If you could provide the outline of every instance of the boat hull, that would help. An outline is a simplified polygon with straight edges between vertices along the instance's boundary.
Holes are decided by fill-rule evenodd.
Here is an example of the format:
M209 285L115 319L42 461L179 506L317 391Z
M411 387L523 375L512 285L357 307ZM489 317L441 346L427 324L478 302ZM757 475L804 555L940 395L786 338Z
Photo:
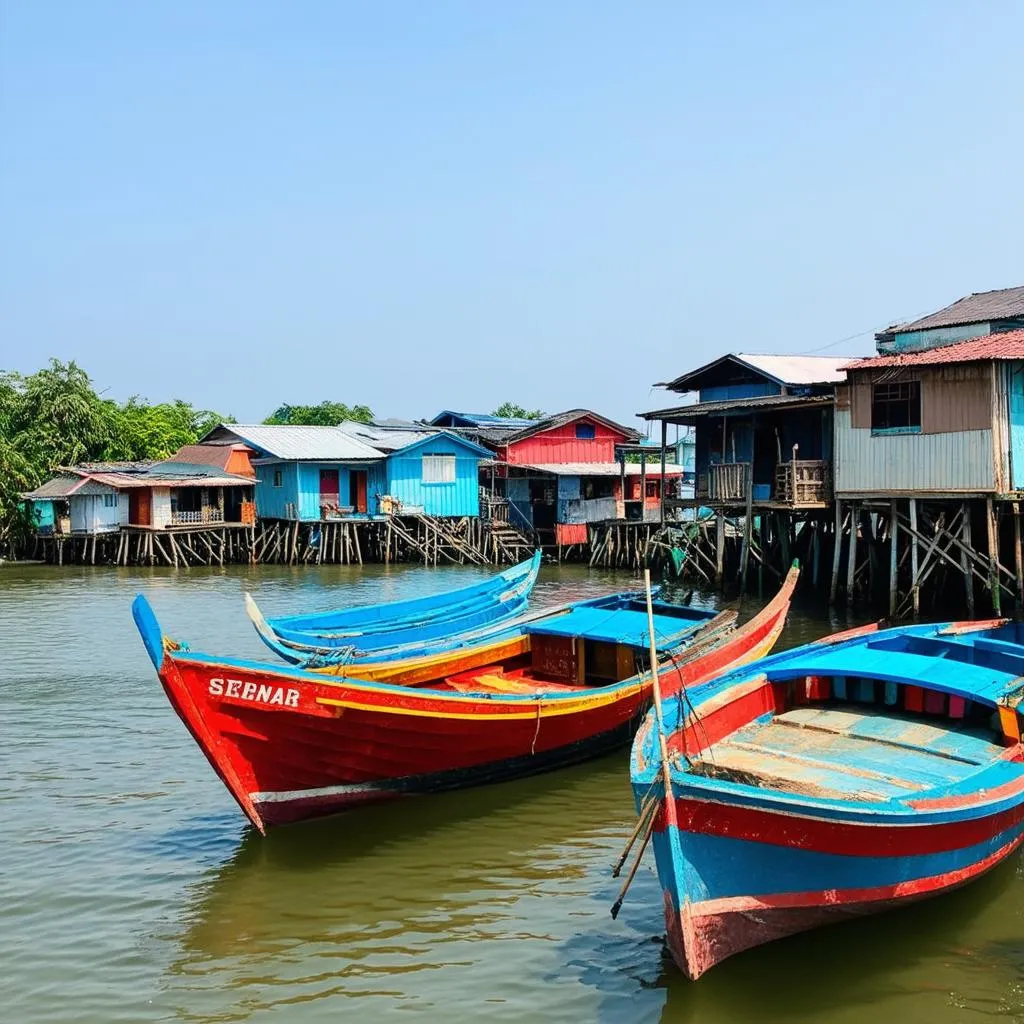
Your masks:
M1021 806L973 819L954 828L936 824L879 826L870 824L812 823L809 828L778 812L735 815L730 807L702 805L684 799L675 801L679 827L658 821L652 841L663 893L668 947L678 968L692 980L736 953L806 930L890 909L961 887L999 864L1019 848L1024 838L1024 811ZM820 843L825 849L791 847L795 835L830 833L842 839ZM716 835L694 830L717 818ZM774 840L738 838L753 829ZM845 845L851 853L824 852ZM680 887L703 898L685 898Z

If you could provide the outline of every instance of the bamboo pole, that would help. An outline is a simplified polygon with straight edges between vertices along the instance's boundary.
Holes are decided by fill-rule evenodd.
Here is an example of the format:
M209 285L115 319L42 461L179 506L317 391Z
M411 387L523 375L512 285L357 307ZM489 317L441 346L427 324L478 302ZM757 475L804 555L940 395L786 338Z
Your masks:
M1001 615L1001 599L998 526L997 515L993 499L990 497L986 499L986 521L988 537L989 571L989 585L993 609L997 617Z
M836 603L840 570L841 546L843 527L843 516L842 503L837 497L836 504L834 535L833 562L829 598L829 606L833 607Z
M858 527L858 507L855 502L850 509L850 536L848 553L847 584L846 602L848 607L852 607L854 602L854 590L856 566L856 562Z
M1017 603L1019 609L1024 599L1024 557L1022 557L1022 547L1020 513L1020 502L1013 502L1012 507L1014 538L1015 566L1017 589Z
M916 622L919 618L920 610L920 594L919 567L917 505L916 498L911 497L909 501L909 510L911 526L911 576L912 582L911 589L912 597L913 617Z
M896 613L898 600L898 532L897 503L896 499L892 499L890 507L890 523L888 532L890 545L889 604L889 618L894 618Z

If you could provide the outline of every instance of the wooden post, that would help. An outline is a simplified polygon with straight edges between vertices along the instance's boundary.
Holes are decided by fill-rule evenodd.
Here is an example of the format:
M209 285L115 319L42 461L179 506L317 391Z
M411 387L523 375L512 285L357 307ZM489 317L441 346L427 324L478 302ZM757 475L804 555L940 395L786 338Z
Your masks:
M836 498L835 505L836 509L835 520L833 559L832 573L829 597L829 607L834 606L836 602L840 569L843 516L842 502Z
M744 526L741 550L739 574L740 592L745 592L747 571L753 526L753 452L752 450L747 476L747 488Z
M1017 588L1017 601L1019 609L1024 601L1024 559L1022 555L1021 527L1020 518L1020 502L1013 502L1012 508L1014 535L1015 568Z
M847 570L847 587L846 602L848 607L853 607L854 601L858 527L859 509L857 503L852 503L850 510L850 525L849 558Z
M909 511L911 530L910 542L911 546L911 585L913 617L916 622L919 618L920 603L919 558L917 533L918 529L917 508L916 499L912 496L909 500Z
M894 618L896 614L898 601L898 532L897 503L896 499L892 499L890 506L889 540L890 546L889 603L889 618Z
M1001 615L1001 595L999 557L999 540L997 515L993 499L990 497L986 499L986 516L987 522L990 590L993 609L997 617Z
M666 499L666 460L667 438L667 421L663 420L661 426L661 443L660 464L661 474L659 495L660 493L660 521L663 525L665 521Z
M974 585L972 571L968 559L967 551L971 549L971 520L969 502L964 502L963 507L962 534L961 565L965 580L966 596L968 615L971 619L975 618Z
M719 511L716 514L716 572L715 581L717 586L721 587L723 582L725 538L725 524L723 512Z

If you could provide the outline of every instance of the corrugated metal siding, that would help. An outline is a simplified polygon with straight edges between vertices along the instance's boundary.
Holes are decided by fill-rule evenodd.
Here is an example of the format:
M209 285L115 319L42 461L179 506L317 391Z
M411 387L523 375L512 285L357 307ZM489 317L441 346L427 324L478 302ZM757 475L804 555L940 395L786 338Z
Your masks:
M849 411L838 410L836 414L835 450L835 490L839 497L856 494L902 492L987 492L995 490L992 430L982 430L937 434L872 435L870 430L853 428Z
M599 462L605 463L615 461L615 445L622 442L626 436L595 421L583 419L545 431L509 445L506 452L506 462L519 465L544 465L560 463ZM594 427L595 435L593 439L578 439L575 432L578 423Z
M423 509L426 514L437 516L479 516L479 459L458 453L448 438L439 437L407 454L399 452L389 457L386 462L388 493L404 504ZM444 454L455 455L456 478L454 482L424 484L422 478L423 455Z

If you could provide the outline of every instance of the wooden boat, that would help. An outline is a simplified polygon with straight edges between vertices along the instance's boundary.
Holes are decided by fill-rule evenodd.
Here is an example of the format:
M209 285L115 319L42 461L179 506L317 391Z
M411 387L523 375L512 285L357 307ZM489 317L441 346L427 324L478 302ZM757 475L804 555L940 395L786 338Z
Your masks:
M692 979L733 954L792 933L931 896L969 882L1017 850L1024 836L1024 749L1021 744L1024 680L1024 626L998 620L884 630L866 627L775 656L686 691L686 702L666 701L663 714L671 793L666 797L657 721L649 714L634 740L630 772L638 806L653 816L653 842L663 896L669 948L680 969Z
M351 662L369 659L386 660L379 652L397 650L406 652L391 655L397 657L429 652L436 642L511 620L525 608L539 573L541 554L538 550L532 558L474 586L404 601L362 606L317 614L266 619L250 595L245 595L247 612L263 642L286 661L297 664L315 655Z
M141 595L133 603L133 615L169 699L217 773L257 829L336 812L362 803L495 781L575 763L628 741L650 697L650 681L643 673L647 637L645 612L634 596L619 596L598 609L592 601L548 622L529 627L530 651L483 667L440 666L428 685L410 686L337 677L309 671L191 653L163 636L149 605ZM656 605L655 628L668 661L661 673L667 687L675 689L769 651L782 628L796 578L795 570L776 599L743 627L735 629L735 612L713 614L664 604Z

